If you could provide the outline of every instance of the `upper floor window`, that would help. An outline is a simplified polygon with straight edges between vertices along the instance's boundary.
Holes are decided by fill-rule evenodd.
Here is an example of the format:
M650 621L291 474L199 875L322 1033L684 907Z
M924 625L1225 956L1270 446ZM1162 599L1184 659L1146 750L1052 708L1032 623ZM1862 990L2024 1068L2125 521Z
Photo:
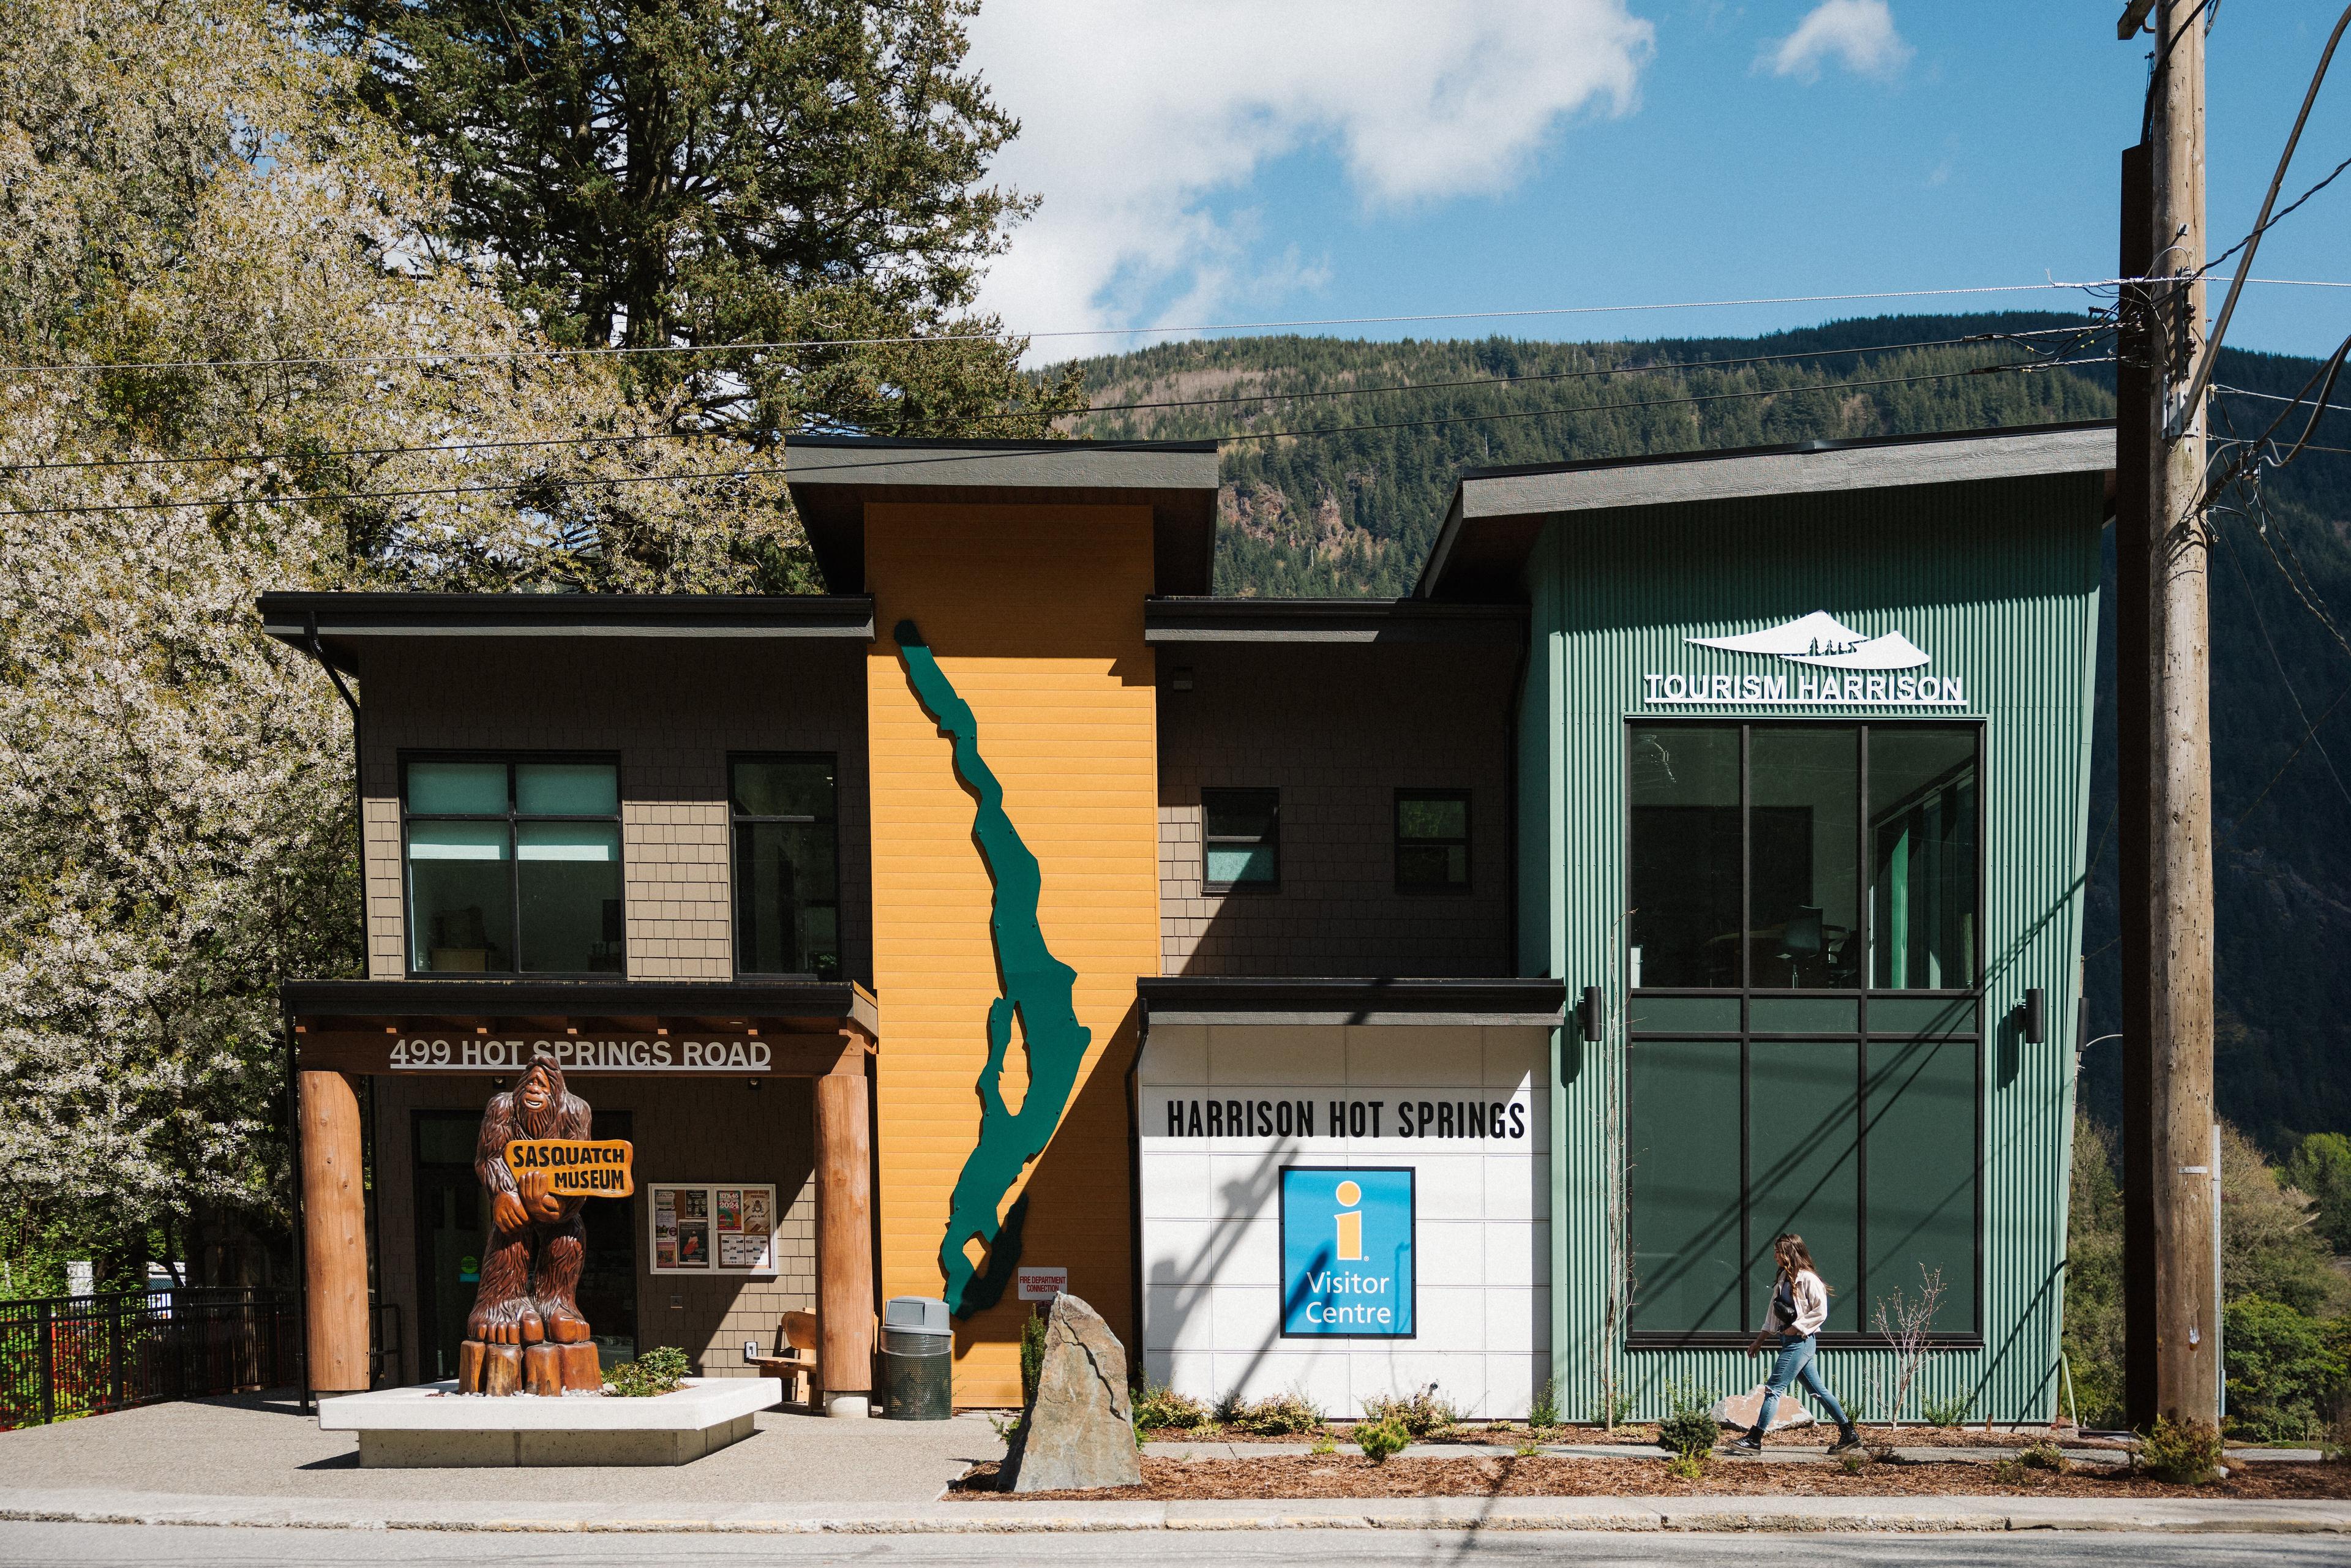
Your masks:
M1204 883L1211 890L1240 888L1270 889L1280 884L1280 791L1268 789L1218 789L1202 790Z
M736 969L745 975L803 975L835 980L841 976L835 758L802 757L735 758L729 765L735 873Z
M403 766L402 794L411 970L419 973L617 974L625 968L617 767L608 760L413 760Z
M1955 725L1654 724L1630 728L1628 894L1632 985L1649 988L1969 989L1980 967L1977 727Z
M1395 883L1399 892L1467 892L1469 886L1469 796L1467 790L1399 789L1395 795Z

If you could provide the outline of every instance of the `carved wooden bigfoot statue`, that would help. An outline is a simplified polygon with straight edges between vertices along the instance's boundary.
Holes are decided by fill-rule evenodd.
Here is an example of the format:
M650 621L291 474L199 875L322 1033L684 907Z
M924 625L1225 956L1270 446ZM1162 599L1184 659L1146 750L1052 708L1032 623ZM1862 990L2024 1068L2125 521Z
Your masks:
M586 1253L580 1197L559 1197L550 1190L549 1171L529 1168L517 1178L505 1159L510 1140L586 1139L592 1124L590 1104L566 1089L560 1069L544 1054L533 1061L513 1091L494 1095L485 1111L477 1141L475 1170L490 1200L490 1228L458 1367L461 1393L554 1395L602 1386L598 1354L575 1298Z

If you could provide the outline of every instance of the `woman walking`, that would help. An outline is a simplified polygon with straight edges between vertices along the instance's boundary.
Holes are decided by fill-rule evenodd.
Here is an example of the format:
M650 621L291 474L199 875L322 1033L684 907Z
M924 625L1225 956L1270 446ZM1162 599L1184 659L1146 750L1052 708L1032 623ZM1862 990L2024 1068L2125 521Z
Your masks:
M1834 1457L1860 1448L1861 1440L1853 1425L1823 1382L1816 1368L1817 1335L1828 1313L1830 1291L1816 1270L1804 1240L1793 1232L1779 1236L1773 1243L1777 1274L1764 1322L1747 1349L1750 1358L1761 1352L1767 1335L1777 1335L1779 1349L1753 1429L1729 1446L1733 1453L1760 1453L1781 1397L1799 1380L1838 1425L1839 1438L1828 1450Z

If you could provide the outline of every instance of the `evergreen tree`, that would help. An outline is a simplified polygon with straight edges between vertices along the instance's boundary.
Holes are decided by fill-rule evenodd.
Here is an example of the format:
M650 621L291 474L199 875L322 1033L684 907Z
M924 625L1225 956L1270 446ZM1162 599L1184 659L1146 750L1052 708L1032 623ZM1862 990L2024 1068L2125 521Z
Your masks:
M965 63L970 0L310 0L329 35L365 66L364 96L415 136L452 192L451 230L470 263L496 268L508 297L560 342L652 349L820 341L822 346L647 356L631 362L639 390L688 389L685 417L719 425L763 447L799 429L838 428L905 435L1039 435L1075 385L1035 382L1017 371L1026 343L999 339L998 319L969 310L981 267L1035 201L985 180L991 158L1019 130ZM870 341L916 335L949 340L925 345Z

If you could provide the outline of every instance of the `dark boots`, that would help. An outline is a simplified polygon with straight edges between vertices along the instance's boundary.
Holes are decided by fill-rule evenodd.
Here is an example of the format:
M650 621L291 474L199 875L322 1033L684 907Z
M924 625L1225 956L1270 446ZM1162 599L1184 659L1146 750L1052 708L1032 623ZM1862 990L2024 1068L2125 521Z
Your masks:
M1837 1441L1826 1450L1832 1458L1860 1449L1863 1446L1861 1437L1854 1426L1849 1421L1840 1426Z

